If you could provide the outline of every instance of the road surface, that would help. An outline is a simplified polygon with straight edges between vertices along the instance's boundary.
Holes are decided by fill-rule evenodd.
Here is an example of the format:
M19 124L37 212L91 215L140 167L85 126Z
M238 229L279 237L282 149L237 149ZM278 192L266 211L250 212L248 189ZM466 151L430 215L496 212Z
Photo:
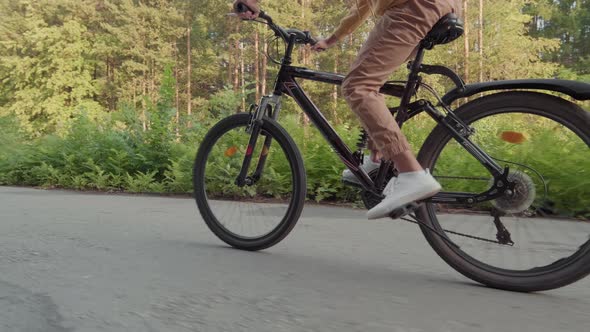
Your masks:
M471 282L447 266L426 243L415 225L391 221L366 221L362 210L308 205L300 222L286 240L265 252L250 253L226 248L205 226L192 199L79 193L0 187L0 331L54 332L71 331L203 331L207 332L224 331L386 331L390 332L449 331L590 331L590 278L561 289L537 294L519 294L485 288Z

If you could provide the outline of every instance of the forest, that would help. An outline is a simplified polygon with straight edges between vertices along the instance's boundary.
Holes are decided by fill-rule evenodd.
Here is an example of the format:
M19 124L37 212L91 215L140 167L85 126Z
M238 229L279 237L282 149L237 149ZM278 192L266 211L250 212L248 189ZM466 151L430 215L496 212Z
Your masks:
M191 193L191 169L195 153L204 134L219 119L230 114L246 111L271 89L278 67L271 59L280 59L283 45L275 40L266 26L230 17L231 0L0 0L0 184L115 191ZM459 73L466 82L527 78L559 78L590 82L590 0L465 0L463 4L466 31L462 39L427 52L425 63L445 65ZM281 123L292 133L303 152L308 172L308 198L316 200L355 201L355 193L341 185L337 157L294 103L285 99ZM265 1L260 5L282 26L308 30L316 37L329 36L354 1L326 0ZM295 60L299 65L323 71L345 73L376 20L372 18L328 52L314 53L307 47L298 48ZM338 87L306 81L303 86L337 130L351 145L358 138L359 122L347 106ZM427 120L408 134L414 148L418 150L431 124ZM450 82L440 77L429 76L424 79L441 94L451 87ZM402 68L391 79L402 79L407 71Z

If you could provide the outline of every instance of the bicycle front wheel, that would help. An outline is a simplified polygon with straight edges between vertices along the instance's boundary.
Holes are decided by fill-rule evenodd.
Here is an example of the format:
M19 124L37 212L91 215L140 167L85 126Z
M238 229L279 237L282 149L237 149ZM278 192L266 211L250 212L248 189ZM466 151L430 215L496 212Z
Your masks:
M236 248L246 250L260 250L273 246L286 237L298 220L304 204L306 189L306 180L304 167L301 156L294 142L284 129L271 119L264 118L256 146L250 147L249 142L251 135L246 129L250 121L249 114L237 114L222 120L211 129L202 142L196 157L193 172L194 192L197 205L204 220L213 233L226 243ZM236 182L247 153L253 156L248 169L248 184L238 186Z
M463 206L427 203L417 213L417 217L427 225L437 230L438 234L422 226L422 230L429 243L440 256L455 269L469 278L492 287L516 291L538 291L557 288L574 282L590 274L590 116L588 112L560 98L539 93L523 92L504 92L477 99L459 108L456 114L476 131L469 137L500 165L510 167L508 180L516 185L514 189L491 201L477 202ZM457 143L443 127L437 127L425 142L418 158L441 183L445 192L481 193L492 187L493 179L488 170Z

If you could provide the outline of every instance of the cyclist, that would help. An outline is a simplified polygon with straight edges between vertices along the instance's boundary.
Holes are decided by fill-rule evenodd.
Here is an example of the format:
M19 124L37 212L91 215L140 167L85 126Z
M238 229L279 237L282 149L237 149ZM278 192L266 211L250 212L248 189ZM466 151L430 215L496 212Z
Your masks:
M460 12L460 0L357 0L330 37L319 40L312 48L316 51L323 51L333 46L340 40L354 31L371 15L380 17L358 54L342 84L343 95L352 110L358 117L371 138L370 148L372 157L362 166L368 171L379 166L378 160L383 159L392 161L399 173L397 177L390 180L382 193L386 196L379 204L368 211L367 218L372 219L387 217L392 211L415 201L428 198L441 191L441 186L428 171L423 169L412 152L407 140L389 111L379 90L393 72L414 55L420 42L440 18L451 12ZM241 2L252 10L238 15L243 19L255 19L260 12L257 0L234 0L234 8ZM349 172L344 172L344 177L355 177Z

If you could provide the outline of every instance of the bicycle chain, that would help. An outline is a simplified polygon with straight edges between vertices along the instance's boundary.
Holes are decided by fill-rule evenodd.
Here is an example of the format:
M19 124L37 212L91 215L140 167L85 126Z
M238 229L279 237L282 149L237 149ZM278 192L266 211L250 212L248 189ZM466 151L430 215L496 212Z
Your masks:
M418 221L415 215L410 214L410 218L411 217L415 220L408 219L403 217L399 218L407 222L419 225L426 227L431 231L438 235L444 240L450 242L454 245L459 247L451 241L445 236L430 226L422 222ZM490 243L500 244L501 245L506 245L501 243L497 240L493 240L476 236L445 229L442 230L445 232L451 234ZM489 178L476 177L454 176L438 176L435 178L444 178L461 179L470 180L489 181ZM513 244L509 245L513 247Z
M409 216L415 219L415 220L408 219L404 217L399 218L407 222L415 224L424 226L439 236L444 240L451 243L457 247L460 247L454 243L443 234L436 230L430 226L422 222L418 221L415 215L411 215ZM485 238L475 236L457 232L445 229L442 231L452 234L464 237L482 241L492 243L503 245L505 245L496 240L492 240Z
M415 215L412 214L408 215L414 219L414 220L409 219L404 217L398 218L405 221L411 223L423 226L427 228L434 233L440 237L444 240L457 247L460 247L454 243L447 237L439 231L428 225L422 222L418 221ZM442 230L445 232L451 234L485 242L497 244L504 245L497 240L493 240L476 236L445 229ZM485 181L489 181L489 178L477 177L455 176L435 176L435 178L444 178L461 179L470 180Z
M484 181L488 181L491 179L489 178L479 177L475 177L457 176L434 176L435 178L440 179L451 179L470 180Z

